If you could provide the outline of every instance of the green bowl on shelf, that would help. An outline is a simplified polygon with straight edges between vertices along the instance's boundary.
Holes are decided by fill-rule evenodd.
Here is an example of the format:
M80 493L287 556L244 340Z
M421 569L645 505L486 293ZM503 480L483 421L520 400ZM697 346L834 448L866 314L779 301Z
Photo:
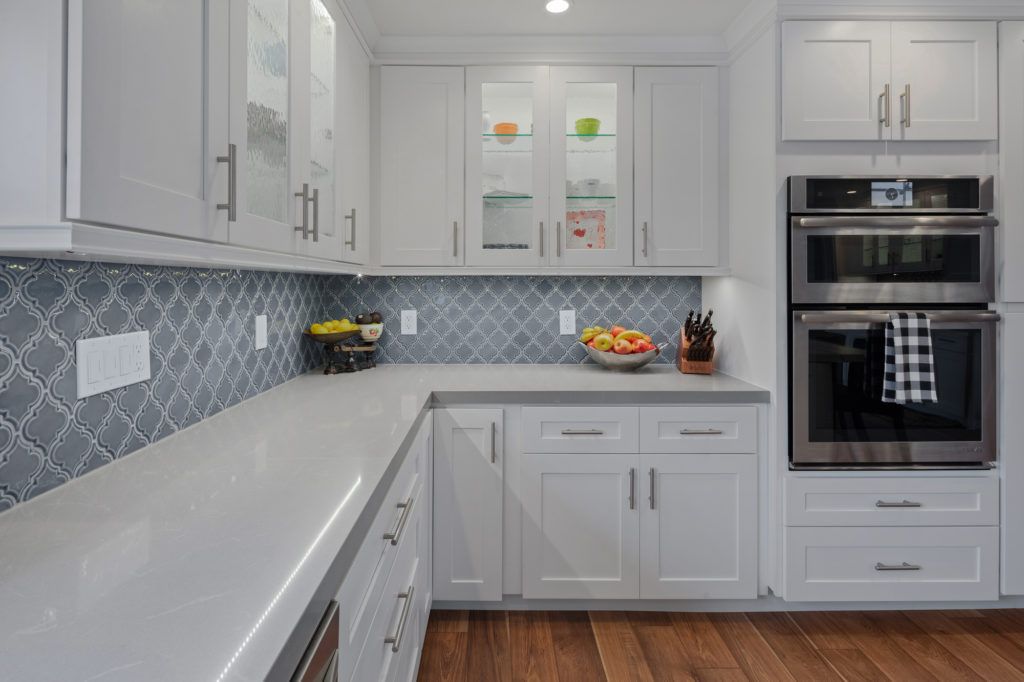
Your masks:
M596 118L580 118L575 121L575 130L577 135L584 139L588 138L591 139L599 133L600 127L600 120Z

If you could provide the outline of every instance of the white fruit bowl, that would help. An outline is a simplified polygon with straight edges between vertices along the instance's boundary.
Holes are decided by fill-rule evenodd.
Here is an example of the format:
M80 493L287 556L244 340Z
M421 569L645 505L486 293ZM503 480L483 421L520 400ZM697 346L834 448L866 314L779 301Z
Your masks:
M590 358L603 367L615 371L632 371L640 368L654 361L661 352L659 347L643 353L619 354L609 351L600 351L585 344L582 344Z

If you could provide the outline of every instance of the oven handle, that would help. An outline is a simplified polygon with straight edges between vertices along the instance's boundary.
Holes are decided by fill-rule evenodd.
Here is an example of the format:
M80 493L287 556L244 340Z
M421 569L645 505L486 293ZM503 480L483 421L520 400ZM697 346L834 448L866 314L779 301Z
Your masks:
M828 312L824 313L804 313L799 315L800 322L811 324L834 323L885 323L889 321L889 314L885 312ZM931 322L941 323L999 322L1002 318L999 313L991 311L957 311L955 312L946 312L926 313Z
M886 228L947 227L976 229L996 227L1000 222L991 216L963 215L918 216L874 216L852 217L841 216L818 217L802 217L794 218L795 227L806 228Z

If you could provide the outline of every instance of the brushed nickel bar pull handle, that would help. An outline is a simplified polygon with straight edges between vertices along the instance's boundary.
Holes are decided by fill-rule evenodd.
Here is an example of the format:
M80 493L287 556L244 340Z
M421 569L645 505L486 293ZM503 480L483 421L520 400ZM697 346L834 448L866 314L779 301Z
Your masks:
M633 511L636 507L636 496L635 492L636 474L636 469L631 467L629 470L629 509Z
M641 253L644 258L648 257L648 222L644 221L642 225L642 249Z
M891 91L890 84L886 83L883 91L880 96L880 100L884 101L882 117L881 116L880 121L887 128L891 127Z
M350 221L351 227L351 236L350 240L345 241L345 245L350 247L352 251L356 251L356 208L352 208L351 212L344 217L346 221Z
M881 500L877 500L875 504L876 508L918 508L924 505L920 502L912 501L904 499L904 500L897 502L892 502Z
M228 201L225 203L217 203L217 210L228 210L228 222L236 222L237 218L237 148L235 144L228 144L228 154L225 156L216 156L217 163L228 163Z
M402 509L402 511L394 532L388 532L383 535L383 539L390 541L393 546L399 543L407 523L408 517L413 505L414 497L410 497L404 502L397 503L396 507Z
M539 243L538 241L539 249L539 256L543 258L545 254L544 247L544 222L540 220L539 225Z
M649 497L650 509L653 510L656 508L655 496L656 478L656 471L653 467L649 469L650 487L650 493Z
M309 183L302 183L302 191L294 193L294 196L302 199L302 224L294 228L296 232L301 232L304 240L308 239L309 233Z
M680 435L721 435L725 432L720 429L708 428L706 429L684 429L680 430Z
M403 599L405 600L396 631L394 635L385 638L385 644L392 644L391 652L395 653L399 651L406 626L411 605L413 600L414 590L414 586L410 585L407 591L397 595L397 599Z
M563 429L561 432L562 435L603 435L605 431L598 429Z
M903 562L898 565L888 565L879 562L875 564L875 571L917 571L922 569L921 565L916 565Z
M314 188L312 192L312 196L310 200L313 205L313 242L319 242L319 188Z
M496 463L496 424L493 420L490 425L491 447L491 463Z
M458 242L458 220L453 221L453 257L457 257L458 255L457 240Z
M562 221L556 221L556 257L561 258L562 254Z
M904 92L900 95L902 116L901 123L905 128L911 127L911 87L909 83L905 85Z

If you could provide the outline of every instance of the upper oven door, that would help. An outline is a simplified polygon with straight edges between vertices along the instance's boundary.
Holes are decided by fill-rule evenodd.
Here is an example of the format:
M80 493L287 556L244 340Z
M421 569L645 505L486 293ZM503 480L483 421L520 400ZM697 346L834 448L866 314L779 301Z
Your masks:
M992 302L995 296L993 229L998 221L988 216L909 216L820 217L794 216L791 220L791 295L793 304L879 304L940 303L955 304Z
M881 400L885 362L884 328L890 311L797 311L793 312L791 374L791 459L795 466L838 467L982 466L996 459L996 324L1000 317L995 312L962 310L929 312L938 403L886 403Z
M907 177L865 176L792 176L790 180L790 214L869 214L892 213L925 214L984 214L993 212L994 181L992 176L929 176Z

